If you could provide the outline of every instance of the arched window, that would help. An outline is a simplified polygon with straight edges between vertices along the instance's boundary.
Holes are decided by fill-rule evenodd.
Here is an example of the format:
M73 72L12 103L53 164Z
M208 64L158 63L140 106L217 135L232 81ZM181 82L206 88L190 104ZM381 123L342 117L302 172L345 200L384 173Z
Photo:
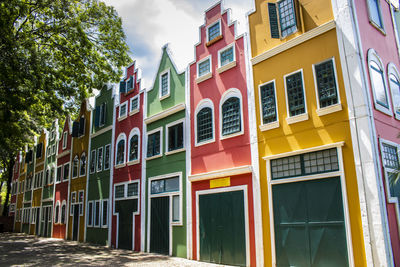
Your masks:
M377 54L374 49L368 49L368 62L370 79L374 97L375 107L376 109L391 115L391 112L388 99L388 95L386 86L384 68L381 60Z
M125 163L125 146L126 138L125 134L119 134L121 135L117 138L116 147L116 165L117 165Z
M388 76L390 88L392 96L392 100L393 104L394 112L397 119L400 119L400 75L397 69L393 63L389 63L388 68Z
M73 161L72 177L72 178L76 178L78 176L79 160L77 155L76 155Z
M198 105L196 109L195 130L196 128L196 144L205 142L206 143L210 142L214 140L214 120L213 111L214 109L212 101L208 99L203 99Z
M128 151L128 161L138 161L140 156L140 148L139 144L140 136L140 132L138 128L133 128L135 129L132 129L129 136Z
M54 223L59 223L60 207L60 203L58 200L55 207L54 218Z
M241 130L240 102L239 98L235 97L230 97L232 98L227 99L222 106L222 135L227 135L242 131Z
M86 157L84 152L83 152L80 159L80 176L84 176L86 172Z
M61 207L61 219L60 223L63 224L65 224L66 210L66 204L64 200Z

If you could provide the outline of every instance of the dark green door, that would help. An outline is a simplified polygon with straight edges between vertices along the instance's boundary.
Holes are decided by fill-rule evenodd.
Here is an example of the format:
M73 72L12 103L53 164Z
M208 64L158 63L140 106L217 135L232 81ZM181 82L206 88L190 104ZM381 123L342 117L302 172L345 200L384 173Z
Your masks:
M115 202L115 211L119 214L118 229L118 248L133 250L132 244L133 228L133 218L134 220L133 213L138 211L138 199L132 199L130 200L121 200Z
M159 197L151 198L151 211L150 234L150 252L151 252L169 255L169 197L167 196L165 197Z
M302 182L297 182L281 184L272 186L275 236L276 260L276 266L327 267L348 266L348 260L345 228L340 178L335 178L321 179Z
M244 207L244 196L243 191L232 191L230 192L216 193L199 196L199 227L200 255L200 260L220 264L246 266L245 220Z
M38 235L39 235L40 221L40 211L39 213L40 209L39 208L35 208L31 210L33 211L37 214L33 215L36 216L36 220L35 223L36 221L35 230L35 234Z
M79 226L79 204L72 204L74 205L73 212L73 235L72 240L76 241L78 240Z

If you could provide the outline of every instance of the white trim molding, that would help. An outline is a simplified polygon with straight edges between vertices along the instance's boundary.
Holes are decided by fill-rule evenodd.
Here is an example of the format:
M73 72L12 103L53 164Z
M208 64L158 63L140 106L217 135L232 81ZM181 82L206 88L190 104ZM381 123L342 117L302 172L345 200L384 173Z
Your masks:
M163 111L146 118L144 120L145 123L148 124L164 118L169 116L180 111L185 110L186 106L185 103L180 103Z
M193 182L200 181L209 180L211 179L224 177L251 173L253 172L253 169L251 165L243 165L245 166L235 167L227 169L212 171L204 173L195 174L191 175L188 176L189 181Z

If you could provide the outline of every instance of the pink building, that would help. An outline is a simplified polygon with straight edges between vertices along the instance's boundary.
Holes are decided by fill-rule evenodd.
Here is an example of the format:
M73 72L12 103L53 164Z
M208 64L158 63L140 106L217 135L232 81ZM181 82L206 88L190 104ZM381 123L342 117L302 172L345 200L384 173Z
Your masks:
M255 177L253 173L249 124L248 89L246 69L246 60L245 37L236 35L236 24L230 21L230 10L224 10L220 1L219 2L205 11L205 23L199 28L200 34L200 42L195 45L195 61L190 64L189 84L190 88L190 99L191 171L189 178L191 185L191 203L190 210L192 225L190 231L191 247L191 258L198 260L233 265L256 265L256 240L262 234L255 234L255 220L254 199L257 199L255 189Z
M111 243L113 247L139 251L141 250L141 220L140 207L141 185L140 181L142 174L142 159L141 155L143 119L144 90L141 90L141 82L138 76L138 71L135 67L135 62L126 68L126 75L120 83L120 93L119 102L116 106L115 128L114 143L112 199L113 199L112 227L111 232ZM132 155L137 155L137 157L132 157Z
M60 216L54 216L55 218L53 221L53 232L52 236L56 238L66 238L67 221L67 217L69 189L70 175L71 166L70 164L71 158L72 136L71 138L72 130L72 122L69 116L67 116L64 125L63 130L59 139L57 155L57 168L55 184L54 195L54 204L53 210L59 209Z

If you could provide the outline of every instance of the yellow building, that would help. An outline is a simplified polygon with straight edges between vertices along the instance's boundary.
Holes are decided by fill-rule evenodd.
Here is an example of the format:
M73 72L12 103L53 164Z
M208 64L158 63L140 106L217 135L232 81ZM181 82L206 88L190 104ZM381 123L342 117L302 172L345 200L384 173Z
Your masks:
M71 167L72 165L71 174L71 178L69 190L69 202L68 221L67 238L71 240L76 240L82 242L84 241L85 221L85 209L86 189L88 168L87 167L88 152L90 132L91 122L91 108L88 101L86 99L81 105L79 116L73 123L72 135L73 139L72 144Z
M260 173L264 260L264 266L366 266L366 261L358 189L348 108L341 66L336 29L330 0L309 1L303 0L289 0L273 1L255 0L255 10L248 15L252 71L255 100Z

